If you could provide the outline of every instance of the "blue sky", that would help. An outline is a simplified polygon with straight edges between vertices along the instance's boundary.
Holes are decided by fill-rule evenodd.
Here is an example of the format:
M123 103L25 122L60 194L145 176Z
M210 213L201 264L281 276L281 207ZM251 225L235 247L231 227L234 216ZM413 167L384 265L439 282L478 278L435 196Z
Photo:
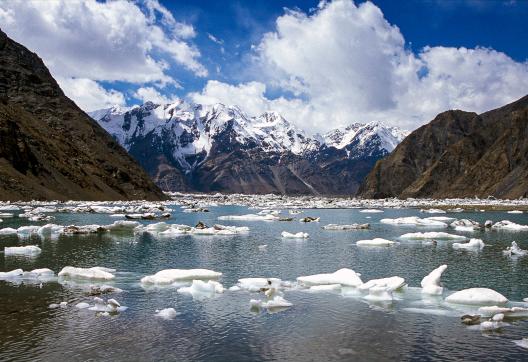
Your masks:
M0 23L6 33L41 56L67 95L87 112L115 104L129 106L149 100L162 103L181 98L194 102L238 105L250 115L272 110L279 112L296 125L309 131L320 131L358 121L380 120L410 130L430 120L439 112L452 108L481 112L502 105L528 93L528 24L528 1L456 0L378 0L374 2L339 0L325 2L257 0L249 1L171 1L159 0L113 1L78 0L22 1L0 1Z

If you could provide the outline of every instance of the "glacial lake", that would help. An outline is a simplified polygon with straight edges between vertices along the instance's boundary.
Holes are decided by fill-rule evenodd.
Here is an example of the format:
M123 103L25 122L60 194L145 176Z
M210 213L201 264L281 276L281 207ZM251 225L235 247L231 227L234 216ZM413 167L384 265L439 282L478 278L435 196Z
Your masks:
M424 297L418 288L423 277L442 264L449 265L442 277L444 297L454 291L474 287L488 287L500 292L511 301L519 302L528 297L528 257L510 258L501 252L515 240L522 249L528 249L528 232L487 230L466 232L427 227L387 225L379 222L380 218L447 216L472 219L480 222L508 220L527 226L528 216L501 212L467 212L436 215L425 214L416 209L384 209L383 213L361 213L359 209L311 209L295 216L293 222L237 221L218 220L218 216L249 214L259 211L239 206L212 206L209 213L183 213L179 206L172 206L172 217L167 222L194 226L197 222L250 227L250 233L230 236L188 235L161 238L147 234L135 235L131 233L84 235L61 235L56 240L36 237L21 241L15 235L0 236L0 248L28 244L38 245L43 252L32 258L0 255L0 270L49 268L58 273L64 266L116 268L115 280L103 283L123 289L121 293L102 295L103 299L114 298L128 309L116 315L104 316L90 310L75 308L76 303L93 301L82 288L56 282L37 284L0 281L0 360L84 361L89 360L124 361L157 360L202 361L221 361L440 360L472 360L487 361L528 359L528 350L517 346L513 341L528 337L528 319L505 320L508 324L498 331L484 332L461 323L460 316L474 309L447 305L441 297ZM362 280L394 276L403 277L409 286L401 292L395 292L393 302L369 302L360 295L345 296L339 291L312 292L295 288L284 291L284 298L294 306L274 313L250 310L249 300L263 298L262 293L228 290L241 277L274 277L294 282L298 276L333 272L347 267L361 274ZM139 283L142 277L170 268L205 268L223 273L219 280L227 290L208 298L177 293L177 287L145 288ZM440 241L435 244L398 240L402 234L420 231L441 231L482 239L486 245L481 251L453 250L451 241ZM50 222L61 225L110 224L117 220L104 214L53 214L56 218ZM398 245L390 247L358 247L355 241L377 237L399 241ZM334 231L321 229L326 224L366 223L372 224L370 230ZM0 228L47 224L15 217L2 219ZM167 320L155 316L155 310L173 307L177 313L175 319ZM310 233L309 239L283 239L281 231ZM321 222L299 223L298 217L320 216ZM67 307L50 309L49 304L67 301ZM140 221L145 225L157 221Z

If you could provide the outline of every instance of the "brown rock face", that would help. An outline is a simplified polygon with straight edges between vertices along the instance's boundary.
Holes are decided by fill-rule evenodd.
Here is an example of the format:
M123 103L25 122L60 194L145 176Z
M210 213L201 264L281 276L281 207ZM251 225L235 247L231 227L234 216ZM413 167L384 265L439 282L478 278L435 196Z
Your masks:
M137 199L160 200L166 197L128 154L94 121L65 96L39 57L21 45L13 41L0 30L0 200L55 200L124 200Z
M428 124L417 129L404 139L388 157L379 161L365 179L358 192L360 197L373 198L398 197L402 198L417 197L447 198L452 197L480 197L515 198L528 196L528 95L515 102L480 115L461 111L448 111L440 114Z

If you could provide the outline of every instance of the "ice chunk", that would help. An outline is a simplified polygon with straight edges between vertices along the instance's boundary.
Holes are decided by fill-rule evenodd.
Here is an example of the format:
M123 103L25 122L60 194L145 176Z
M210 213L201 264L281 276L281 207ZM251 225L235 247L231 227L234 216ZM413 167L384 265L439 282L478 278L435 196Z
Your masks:
M446 302L457 304L474 305L501 305L507 303L508 299L501 294L491 289L487 288L469 288L454 293L445 298Z
M166 320L170 320L175 318L177 315L176 310L173 308L164 308L166 309L158 310L156 312L156 316Z
M65 277L77 279L97 279L110 280L116 277L111 273L115 271L114 269L99 267L85 268L66 266L59 272L58 277Z
M391 246L395 244L396 244L396 242L389 240L381 238L373 238L375 239L367 240L360 240L356 242L356 245L361 246Z
M140 225L140 223L136 221L122 220L118 220L120 221L115 221L113 224L107 225L103 227L109 231L115 232L124 231L130 231Z
M498 229L512 231L524 231L528 230L528 225L522 225L506 220L504 220L493 224L492 228L494 229Z
M0 280L4 280L17 278L22 277L24 272L23 271L22 269L17 269L7 272L0 272Z
M37 234L40 227L38 226L22 226L17 229L17 233L19 237L29 237L32 235L33 235Z
M384 288L390 292L395 291L400 289L406 285L405 279L398 276L394 276L392 277L376 279L373 279L359 286L358 289L362 291L366 291L372 288Z
M285 238L308 238L310 234L301 232L295 233L295 234L284 231L281 234L282 237Z
M90 307L90 305L88 303L84 302L80 302L75 305L76 308L81 309L86 309Z
M384 212L383 210L375 209L366 209L359 211L362 213L380 213Z
M478 250L479 250L483 249L485 245L481 239L472 238L468 243L453 243L452 246L455 249Z
M443 287L440 284L440 280L442 275L445 271L447 269L447 265L442 265L435 269L425 277L422 279L421 283L422 289L422 293L426 294L435 295L441 295L443 291Z
M4 250L4 254L7 256L13 255L30 256L35 256L41 253L42 250L37 246L33 245L25 245L27 246L11 247L5 247Z
M509 214L523 214L523 211L519 210L512 210L507 212Z
M481 225L477 222L472 220L466 219L460 219L451 223L450 226L456 230L461 231L472 231L477 230L481 228Z
M507 317L513 317L511 318L522 317L528 317L528 308L524 307L514 307L508 308L510 307L490 306L484 306L486 307L481 307L477 310L482 316L486 316L490 317L498 314L502 314Z
M343 287L342 286L341 284L329 284L325 285L314 285L312 286L307 290L316 292L323 291L332 291L339 290Z
M262 302L262 307L270 309L275 308L284 308L291 307L293 304L286 300L281 296L277 295L272 299L265 302Z
M421 209L420 212L427 213L434 213L441 214L446 213L446 211L441 209L437 209L431 208L433 209Z
M401 236L400 235L400 239L415 240L427 239L450 240L468 240L465 236L456 235L443 232L417 232L415 233L408 233Z
M411 225L417 226L440 227L447 227L447 224L441 221L438 221L425 218L423 219L418 217L412 216L410 217L404 217L392 219L387 218L385 219L381 219L380 222L385 224L398 225Z
M12 235L17 234L17 229L11 228L7 227L9 228L4 228L0 229L0 235Z
M199 280L193 280L192 285L188 287L183 287L176 290L180 293L188 293L194 296L206 295L211 296L217 293L224 293L224 288L219 282L210 280L206 282Z
M516 345L522 348L528 349L528 338L524 338L520 340L516 340L512 342L516 344Z
M339 284L345 286L357 287L363 284L359 274L352 270L347 268L343 268L333 273L319 274L307 276L302 276L297 278L298 282L306 286Z
M262 278L259 277L255 278L244 278L238 279L238 287L242 289L247 290L251 292L255 292L259 291L264 288L273 288L278 289L282 288L282 280L277 278Z
M146 284L171 284L178 281L190 281L196 279L205 280L218 279L223 273L205 269L167 269L157 272L156 274L147 276L141 279L141 283Z
M523 250L517 245L516 241L513 241L510 247L506 248L506 250L503 250L503 254L510 256L523 256L528 255L528 251L527 250Z
M272 214L257 215L259 214L249 214L245 215L231 215L221 216L217 218L220 220L229 220L250 221L275 221L280 219L281 218L277 216Z
M366 223L362 224L353 224L347 225L329 224L322 227L323 229L328 230L351 230L368 229L370 228L370 224Z
M429 220L445 222L451 222L455 220L456 220L456 218L444 216L432 216L434 217L430 217L424 218L428 220Z

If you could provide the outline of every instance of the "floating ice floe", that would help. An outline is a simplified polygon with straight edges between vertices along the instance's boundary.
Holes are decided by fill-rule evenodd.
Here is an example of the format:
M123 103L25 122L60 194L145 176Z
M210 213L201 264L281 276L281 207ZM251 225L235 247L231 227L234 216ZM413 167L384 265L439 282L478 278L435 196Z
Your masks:
M427 213L438 214L442 214L446 213L446 211L441 209L421 209L420 212Z
M175 224L168 224L164 222L157 223L144 226L139 226L134 229L135 233L147 233L162 236L174 236L190 234L191 235L232 235L241 234L249 232L249 228L247 227L228 226L216 224L212 227L208 227L202 223L198 223L197 226L193 227L185 225Z
M393 299L393 295L391 290L385 287L381 286L373 286L373 287L366 289L368 290L368 294L362 298L371 301L392 301Z
M487 288L469 288L454 293L445 298L446 302L455 304L474 305L502 305L508 302L508 299L501 294L491 289Z
M445 271L447 269L447 265L442 265L435 269L425 277L421 280L422 293L432 295L441 295L443 292L443 288L440 283L441 276Z
M513 343L514 343L518 346L522 348L528 349L528 338L524 338L520 340L514 340Z
M322 227L325 230L344 230L342 231L351 230L355 230L368 229L370 228L370 224L366 223L362 224L358 224L354 223L356 224L346 224L342 225L336 224L329 224Z
M373 238L375 239L361 240L357 241L355 245L362 246L392 246L398 243L396 242L381 238Z
M221 283L217 282L218 281L209 280L205 282L201 280L193 280L191 286L186 287L182 287L177 290L179 293L183 293L190 294L194 297L207 296L212 296L215 294L224 292L224 289Z
M177 315L177 313L175 309L173 308L164 308L166 309L156 310L156 317L159 317L163 319L168 320L174 319Z
M257 292L263 289L272 288L279 290L290 285L278 278L265 278L257 277L255 278L244 278L238 279L238 282L236 286L240 289L249 291L250 292Z
M447 224L441 221L434 220L427 218L421 218L413 216L408 217L403 217L391 219L389 218L381 219L380 222L385 224L396 225L412 225L416 226L439 227L447 227Z
M314 285L309 287L308 290L309 291L315 292L330 291L334 291L339 290L343 287L342 286L341 284L326 284L322 285Z
M299 214L303 212L302 210L289 210L289 214L292 215L294 215Z
M7 272L0 272L0 280L6 281L17 284L21 282L33 284L36 283L44 283L56 280L55 279L55 275L53 271L47 268L42 268L40 269L35 269L31 271L25 271L25 272L21 269L17 269Z
M76 279L92 279L111 280L115 278L115 275L111 273L115 272L115 269L100 267L83 268L79 267L66 266L58 273L58 277L62 277Z
M0 217L7 218L11 218L15 215L11 213L0 212Z
M261 308L272 309L287 308L293 306L293 304L286 300L285 300L282 296L278 295L267 301L258 300L254 299L250 300L250 306L253 308Z
M36 256L40 254L42 250L37 246L33 245L25 245L27 246L5 247L4 250L4 255L9 256Z
M17 233L17 229L11 228L7 227L9 228L4 228L0 229L0 235L16 235Z
M460 220L456 220L450 224L451 227L458 231L472 231L476 230L481 229L481 225L477 222L472 220L466 219L458 219Z
M284 231L280 235L284 238L308 238L310 234L302 232L295 233L295 234Z
M503 254L510 256L524 256L528 255L528 250L524 250L519 247L516 242L517 241L512 241L512 243L510 247L507 247L504 251L503 249Z
M362 280L360 278L361 274L357 273L349 268L343 268L333 273L318 274L298 277L297 281L301 284L308 287L316 285L324 285L339 284L344 286L357 287L363 284Z
M156 284L160 285L167 284L171 284L180 281L203 280L214 280L219 278L222 274L222 273L206 269L168 269L157 272L156 274L143 277L140 282L143 284Z
M507 211L508 214L523 214L523 211L519 210L510 210L512 211Z
M500 313L493 315L493 316L490 320L481 322L480 326L480 330L483 331L491 331L500 329L509 324L503 323L504 315L505 314Z
M489 317L500 313L507 317L511 318L528 317L528 308L524 307L515 307L507 308L509 307L491 306L484 306L486 307L481 307L477 310L482 316Z
M398 276L394 276L392 277L382 278L369 280L369 281L363 284L358 286L359 291L367 291L373 288L383 288L390 292L396 291L400 289L406 285L405 279Z
M108 301L104 301L104 300L98 297L94 297L94 305L89 307L88 310L97 312L110 313L117 313L123 311L127 309L127 307L121 306L119 302L118 302L114 299L108 299Z
M528 225L522 225L506 220L504 220L493 224L492 228L495 229L505 230L512 231L527 231L528 229Z
M281 218L277 216L272 214L257 215L259 214L249 214L245 215L231 215L219 216L218 219L221 220L228 220L249 221L276 221L280 219Z
M86 309L90 307L90 304L86 302L80 302L76 304L75 307L79 309Z
M414 233L408 233L400 236L399 239L412 240L420 240L424 239L426 240L430 239L439 240L458 240L462 241L468 239L464 236L456 235L443 232L418 232Z
M378 209L365 209L360 211L362 213L382 213L385 211Z
M478 250L479 250L483 249L485 245L483 241L480 239L473 238L467 243L453 243L452 246L455 249Z

